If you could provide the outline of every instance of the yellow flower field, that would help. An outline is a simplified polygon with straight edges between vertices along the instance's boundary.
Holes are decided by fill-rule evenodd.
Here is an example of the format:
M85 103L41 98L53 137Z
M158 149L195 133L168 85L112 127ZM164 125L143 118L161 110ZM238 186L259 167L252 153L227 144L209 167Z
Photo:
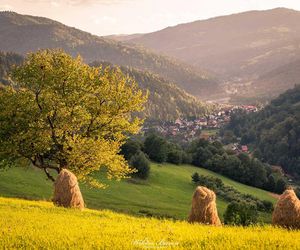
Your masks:
M290 231L270 226L260 226L244 228L240 227L214 227L202 225L191 225L186 222L134 217L109 211L86 210L82 211L54 207L51 203L40 201L29 201L0 197L0 248L9 249L252 249L300 249L300 231Z

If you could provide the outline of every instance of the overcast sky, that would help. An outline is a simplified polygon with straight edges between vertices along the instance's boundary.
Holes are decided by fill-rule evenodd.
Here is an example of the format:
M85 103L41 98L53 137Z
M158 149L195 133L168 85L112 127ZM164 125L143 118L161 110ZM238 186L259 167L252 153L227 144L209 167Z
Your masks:
M252 10L256 10L269 9L279 7L285 7L300 10L300 0L0 0L0 10L11 10L22 14L26 14L42 16L57 20L67 25L75 27L98 35L121 34L143 33L154 31L181 23L204 19L211 17Z

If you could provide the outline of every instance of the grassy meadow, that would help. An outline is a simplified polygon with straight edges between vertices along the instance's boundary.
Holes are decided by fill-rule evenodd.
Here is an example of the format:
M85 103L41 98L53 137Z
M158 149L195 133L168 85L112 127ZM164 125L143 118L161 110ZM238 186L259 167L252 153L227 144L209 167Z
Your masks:
M240 227L218 227L196 224L191 225L184 221L162 220L151 218L140 218L105 210L98 211L87 209L83 211L54 207L51 202L22 200L11 198L0 198L0 248L9 249L150 249L265 249L300 249L300 231L290 231L270 226Z
M225 185L230 185L243 193L253 195L263 200L268 200L274 202L276 201L268 192L239 183L204 169L186 165L177 166L170 164L152 164L151 165L151 173L149 179L146 181L132 179L124 180L119 182L106 180L103 175L99 174L98 178L110 187L103 189L93 189L81 184L81 188L87 207L95 209L108 209L124 213L136 215L172 218L183 220L187 218L188 213L190 209L192 196L195 186L191 180L191 176L196 170L199 174L210 175L221 178ZM7 197L15 197L36 200L50 200L53 190L51 182L46 180L44 173L38 169L28 168L14 168L6 171L0 171L0 196ZM218 212L221 219L225 211L227 204L224 200L217 199ZM271 214L260 214L260 221L270 222L271 218Z

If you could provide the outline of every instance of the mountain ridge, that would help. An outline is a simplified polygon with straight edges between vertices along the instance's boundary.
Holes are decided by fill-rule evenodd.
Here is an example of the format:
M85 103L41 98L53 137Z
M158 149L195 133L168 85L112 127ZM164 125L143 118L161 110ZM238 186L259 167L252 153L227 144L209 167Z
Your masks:
M188 92L197 96L206 97L212 93L220 92L218 80L201 70L197 70L186 64L164 56L156 54L147 49L142 49L109 39L97 36L91 34L47 18L23 15L13 12L0 12L0 50L5 51L12 51L23 55L28 52L46 48L61 48L75 57L79 53L86 62L91 62L96 60L107 61L113 64L132 67L157 74L175 83Z
M221 78L225 79L229 84L236 83L244 85L250 81L254 81L264 74L284 65L292 62L300 58L300 26L298 25L300 21L300 11L284 8L278 8L269 10L251 11L216 17L173 26L132 39L125 41L128 43L138 44L162 54L171 56L197 67L200 65L208 70L212 70Z
M135 79L139 86L144 92L149 91L149 97L147 102L145 105L145 111L136 114L141 117L159 120L175 120L180 117L182 118L197 117L201 116L207 113L209 109L213 109L213 105L202 102L197 99L180 88L175 84L161 77L148 72L142 71L136 69L122 66L120 70L124 73ZM24 58L18 54L10 53L4 53L0 51L0 87L3 85L9 85L11 82L9 75L10 70L15 66L19 65L23 62ZM95 62L90 65L92 66L113 67L119 67L106 62Z

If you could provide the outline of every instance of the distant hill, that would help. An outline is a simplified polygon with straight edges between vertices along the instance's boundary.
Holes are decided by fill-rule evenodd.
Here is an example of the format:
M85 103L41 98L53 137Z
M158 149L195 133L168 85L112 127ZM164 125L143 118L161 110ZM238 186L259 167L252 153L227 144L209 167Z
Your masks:
M245 85L241 88L239 88L239 92L231 97L231 102L240 103L259 103L263 102L264 103L270 101L278 96L285 91L291 88L300 83L300 59L289 63L279 67L264 74L260 76L256 79L252 81L250 81L248 85Z
M174 120L180 117L186 118L189 117L199 117L208 112L213 106L200 101L193 96L187 93L174 84L160 77L149 72L144 72L133 68L125 67L121 67L121 70L135 79L138 83L140 88L145 90L149 90L149 98L144 111L139 115L145 118L167 120ZM20 65L24 59L22 56L14 53L5 53L0 51L0 84L9 85L9 78L8 74L14 65ZM112 67L112 64L106 63L95 62L91 65L96 66L102 65Z
M250 148L254 148L256 156L273 165L280 165L288 173L300 178L300 84L295 87L287 91L275 99L260 112L251 114L239 113L233 116L227 127L229 130L233 131L236 136L241 138L241 143L252 145Z
M294 10L281 8L264 11L253 11L214 18L206 20L183 24L161 30L128 40L127 42L141 44L158 52L177 58L197 67L204 67L215 72L231 81L235 81L246 82L274 69L300 58L300 12Z
M145 90L149 90L149 96L145 111L143 113L143 117L148 117L152 119L170 120L174 120L179 117L198 117L202 116L210 111L214 106L200 101L193 96L187 93L183 90L178 87L173 83L168 81L160 76L153 74L149 72L142 71L129 67L121 67L122 72L129 75L130 77L134 78L139 85L139 87ZM90 64L93 66L97 66L101 65L105 66L114 67L112 64L105 62L94 62Z
M136 33L138 34L133 34L127 35L127 34L111 35L105 36L105 38L112 39L118 41L125 41L141 37L142 36L144 35L142 34Z
M273 98L274 95L278 95L283 92L290 88L293 88L295 85L300 83L300 59L298 60L297 60L277 68L261 76L255 81L252 84L255 93L262 93L266 95L270 94L270 89L272 89Z
M148 50L126 45L110 39L99 37L65 25L47 18L23 15L12 12L0 12L0 50L7 51L12 51L23 55L30 51L45 48L61 48L73 55L79 54L88 62L97 60L106 61L114 64L133 67L142 70L148 71L159 75L177 84L188 92L201 97L207 97L220 91L218 85L218 81L202 70L196 70L189 66L172 59L148 51Z

